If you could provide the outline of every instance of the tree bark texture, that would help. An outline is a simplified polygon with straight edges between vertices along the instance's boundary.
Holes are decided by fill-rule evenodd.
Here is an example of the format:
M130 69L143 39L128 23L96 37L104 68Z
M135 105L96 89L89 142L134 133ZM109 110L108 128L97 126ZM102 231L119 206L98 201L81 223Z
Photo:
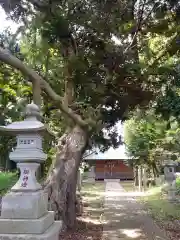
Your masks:
M134 185L137 186L138 186L139 182L138 184L138 167L136 165L134 168Z
M77 201L76 196L76 188L78 173L78 169L80 165L81 160L87 144L88 139L87 134L85 130L76 125L72 130L64 134L59 140L57 153L56 158L53 164L53 166L48 175L47 179L45 183L45 190L48 194L49 200L49 210L55 211L55 219L57 220L61 219L64 224L64 229L69 228L74 228L76 221L76 205Z

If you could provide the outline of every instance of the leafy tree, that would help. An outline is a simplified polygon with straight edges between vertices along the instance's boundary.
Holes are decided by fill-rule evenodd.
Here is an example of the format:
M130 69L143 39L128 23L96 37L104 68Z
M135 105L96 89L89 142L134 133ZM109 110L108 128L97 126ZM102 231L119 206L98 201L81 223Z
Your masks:
M132 158L132 164L145 164L156 174L161 168L162 163L165 159L169 159L178 161L180 156L179 153L179 146L180 148L179 142L180 126L177 120L172 116L168 121L163 119L162 116L155 114L153 109L144 111L140 110L138 112L134 112L134 114L129 120L125 122L125 142L127 153Z
M31 86L27 84L20 73L12 68L12 67L5 64L2 61L0 64L0 125L4 125L12 122L21 119L22 116L20 116L19 111L21 111L30 98L31 98L32 94ZM13 148L15 143L14 138L9 137L5 136L0 136L0 149L1 153L0 162L1 167L7 169L16 167L10 162L9 163L8 153ZM7 31L0 35L0 39L1 45L6 43L8 47L9 43L8 42L10 38L11 34Z
M18 70L25 76L27 81L32 82L33 90L33 100L43 108L45 119L60 134L65 133L59 138L57 155L44 187L49 195L50 208L56 212L56 218L62 218L66 227L73 227L75 223L75 213L77 173L84 151L94 145L98 145L104 150L111 146L117 146L120 142L115 131L110 131L109 136L105 137L102 130L104 128L110 130L118 120L125 119L127 111L133 109L137 104L141 104L144 100L149 101L152 96L150 90L155 89L157 93L163 81L161 76L167 74L175 75L176 72L169 71L168 67L163 65L159 66L159 62L170 54L172 56L178 52L178 46L176 42L178 38L179 5L177 1L127 1L73 1L69 0L61 1L42 1L32 0L28 1L14 0L8 0L0 3L9 16L16 21L22 22L23 36L21 44L22 48L20 56L9 51L4 47L0 47L0 60ZM162 33L162 26L167 35L167 44L160 50L158 55L149 52L149 46L146 39L152 38L157 34ZM120 45L114 43L112 35L119 39ZM13 42L16 36L12 36Z
M147 111L141 115L138 116L136 111L134 118L133 116L130 120L129 120L125 122L125 137L124 135L125 143L128 155L135 158L135 164L146 164L151 168L157 171L157 167L158 161L157 157L156 152L159 148L159 147L163 148L163 143L167 128L167 122L163 120L160 116L156 116L152 111Z

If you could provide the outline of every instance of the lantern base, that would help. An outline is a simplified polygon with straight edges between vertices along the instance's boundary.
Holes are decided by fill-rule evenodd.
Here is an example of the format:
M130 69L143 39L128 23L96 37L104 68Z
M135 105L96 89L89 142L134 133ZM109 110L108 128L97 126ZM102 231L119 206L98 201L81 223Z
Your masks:
M62 227L62 225L61 221L56 221L42 234L1 234L0 232L0 240L59 240L59 234Z
M8 233L15 234L43 234L54 222L54 212L49 212L40 218L36 219L0 219L0 234L10 234Z
M0 240L59 240L59 234L62 227L62 222L60 221L54 222L54 212L48 212L47 208L48 204L48 195L41 190L36 192L11 192L6 195L2 198L2 208L0 220Z
M48 205L48 196L42 189L41 191L33 192L11 192L5 195L2 199L2 201L1 218L8 219L37 219L41 217L49 211L47 211Z

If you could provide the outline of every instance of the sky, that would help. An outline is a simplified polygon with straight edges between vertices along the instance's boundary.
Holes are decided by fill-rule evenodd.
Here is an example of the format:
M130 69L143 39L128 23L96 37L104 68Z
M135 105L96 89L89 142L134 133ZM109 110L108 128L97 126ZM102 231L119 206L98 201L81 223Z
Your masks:
M95 154L95 153L91 155L87 156L86 160L87 159L126 159L128 158L126 154L125 153L125 147L124 145L120 145L118 148L114 149L112 147L107 151L104 153L100 153L102 152L97 151L98 154ZM120 121L116 125L117 130L120 136L121 134L122 138L124 134L123 126Z
M18 26L17 24L10 20L7 20L7 17L5 13L1 7L0 8L0 31L1 31L7 28L11 28L11 30L13 33L17 30Z
M99 153L96 155L92 155L91 158L102 159L104 158L109 159L126 159L127 157L125 153L125 147L126 146L122 145L118 147L120 148L115 149L111 148L106 152L104 153L97 152ZM0 31L2 31L7 28L10 28L11 30L11 32L15 33L18 27L18 25L12 21L7 19L6 15L2 8L0 8ZM116 126L118 130L118 132L122 137L123 135L123 125L119 122ZM117 37L113 37L113 40L119 44L118 39L115 38Z

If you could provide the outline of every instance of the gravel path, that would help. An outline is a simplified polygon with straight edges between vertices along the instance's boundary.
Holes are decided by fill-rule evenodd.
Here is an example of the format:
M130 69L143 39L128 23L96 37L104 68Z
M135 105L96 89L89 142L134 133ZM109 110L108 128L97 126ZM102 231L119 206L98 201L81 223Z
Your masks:
M128 194L122 187L119 182L111 180L106 182L105 207L104 205L105 210L104 215L103 240L145 240L168 240L168 239L164 231L159 228L155 223L147 214L142 207L132 196L128 196Z

